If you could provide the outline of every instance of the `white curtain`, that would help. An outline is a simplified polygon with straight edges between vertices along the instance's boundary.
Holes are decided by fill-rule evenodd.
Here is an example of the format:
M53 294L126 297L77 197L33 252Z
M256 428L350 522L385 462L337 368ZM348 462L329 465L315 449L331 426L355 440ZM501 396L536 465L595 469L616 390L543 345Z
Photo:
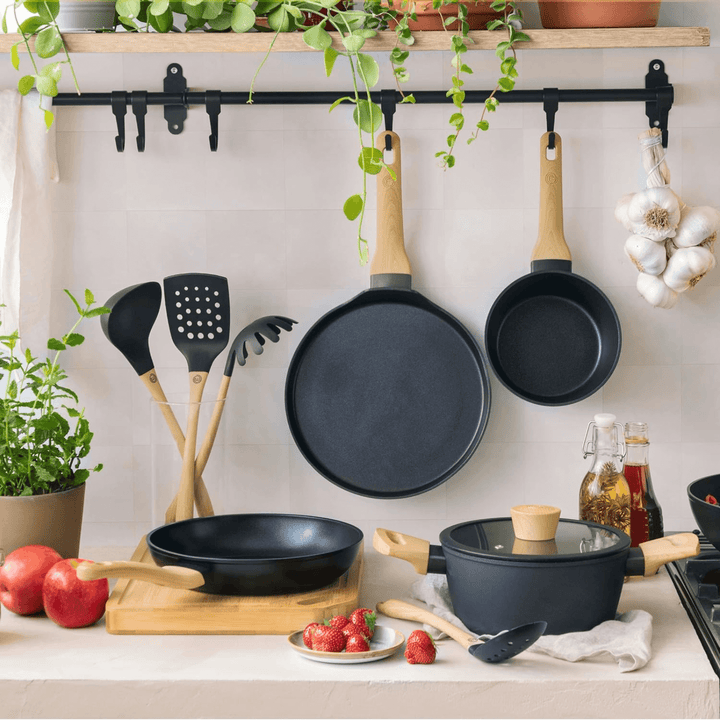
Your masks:
M45 125L43 112L38 108L38 96L35 91L23 97L15 90L1 90L0 95L0 300L6 307L2 309L2 334L8 334L15 329L19 330L23 348L30 348L34 355L43 357L49 335L53 251L50 183L59 179L56 155L54 126L48 131Z

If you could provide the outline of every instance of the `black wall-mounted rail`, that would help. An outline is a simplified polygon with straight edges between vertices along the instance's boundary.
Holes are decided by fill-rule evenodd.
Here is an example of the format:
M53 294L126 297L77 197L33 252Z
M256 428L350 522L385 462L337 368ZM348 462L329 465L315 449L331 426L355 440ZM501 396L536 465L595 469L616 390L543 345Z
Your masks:
M100 93L60 93L52 99L55 106L111 106L117 120L118 132L116 139L117 151L123 152L125 144L125 132L124 119L126 106L130 105L137 119L138 130L137 147L142 152L145 146L145 132L144 119L148 106L164 105L169 132L179 134L182 130L189 106L205 106L211 124L210 147L215 152L218 146L218 118L222 105L247 105L249 92L205 91L187 91L181 66L175 63L169 66L163 92L135 91L119 91ZM501 103L542 103L547 117L548 132L553 132L556 114L559 104L571 102L644 102L650 126L661 128L664 148L668 143L668 116L674 100L674 92L661 60L652 60L643 88L613 89L568 89L548 88L532 90L516 89L508 93L498 93L494 96ZM282 92L253 92L253 105L330 105L339 99L354 94L333 91L315 92L286 91ZM387 130L392 129L393 113L403 97L399 91L381 90L380 102ZM412 92L416 104L446 104L452 101L444 91L421 91ZM464 103L483 103L493 92L481 90L467 90Z

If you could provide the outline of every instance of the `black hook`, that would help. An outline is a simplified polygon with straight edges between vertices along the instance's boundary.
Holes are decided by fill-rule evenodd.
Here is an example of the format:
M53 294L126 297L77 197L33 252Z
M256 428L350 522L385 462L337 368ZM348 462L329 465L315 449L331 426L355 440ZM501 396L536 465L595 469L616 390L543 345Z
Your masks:
M216 152L218 147L218 117L221 111L221 91L205 91L205 102L206 110L210 120L211 133L209 137L210 148L212 152Z
M669 113L672 107L674 99L674 90L665 71L664 63L660 60L656 59L650 62L649 71L645 78L645 87L656 91L656 99L646 103L646 113L651 127L660 128L662 135L662 146L667 149L668 143L668 127Z
M385 130L389 132L393 131L393 116L396 110L397 103L395 91L383 89L381 92L381 110L384 118ZM385 149L389 151L392 150L392 140L389 136L385 136Z
M145 116L147 112L147 91L132 91L130 96L132 111L136 118L138 134L136 140L137 148L138 152L144 152L145 148Z
M125 124L124 120L127 110L127 92L123 91L111 91L111 105L112 111L116 118L117 124L118 134L115 138L116 148L118 152L123 152L125 147Z
M548 145L548 149L555 149L555 134L554 130L555 124L555 117L559 104L559 90L556 88L543 88L543 106L546 116L547 132L550 133Z

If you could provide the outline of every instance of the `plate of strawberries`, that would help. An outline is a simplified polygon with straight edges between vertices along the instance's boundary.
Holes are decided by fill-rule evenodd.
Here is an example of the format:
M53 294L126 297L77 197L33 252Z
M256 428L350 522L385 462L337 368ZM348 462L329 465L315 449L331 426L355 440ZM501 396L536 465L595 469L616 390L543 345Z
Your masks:
M358 608L348 615L337 615L323 622L311 622L302 630L291 634L288 639L293 650L314 661L329 663L360 663L381 660L394 654L403 644L405 639L402 633L388 627L376 625L376 613L368 608Z

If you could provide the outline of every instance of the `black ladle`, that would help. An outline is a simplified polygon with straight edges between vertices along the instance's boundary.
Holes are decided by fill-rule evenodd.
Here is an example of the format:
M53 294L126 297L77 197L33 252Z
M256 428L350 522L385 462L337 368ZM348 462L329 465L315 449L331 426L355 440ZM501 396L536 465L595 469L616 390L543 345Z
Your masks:
M427 624L445 633L464 647L473 656L487 663L498 663L511 659L532 645L545 631L547 623L543 621L528 623L492 636L485 635L477 636L466 632L432 612L403 601L392 599L377 604L377 610L390 617Z
M156 282L147 282L128 287L117 292L106 301L105 306L111 309L111 313L102 315L100 319L102 329L106 337L126 358L138 375L156 402L175 441L180 455L184 452L185 436L168 402L156 373L149 348L149 336L160 310L162 294L161 285ZM210 497L201 476L196 481L195 501L197 505L199 515L206 516L214 514ZM166 522L174 521L175 499L166 514Z

